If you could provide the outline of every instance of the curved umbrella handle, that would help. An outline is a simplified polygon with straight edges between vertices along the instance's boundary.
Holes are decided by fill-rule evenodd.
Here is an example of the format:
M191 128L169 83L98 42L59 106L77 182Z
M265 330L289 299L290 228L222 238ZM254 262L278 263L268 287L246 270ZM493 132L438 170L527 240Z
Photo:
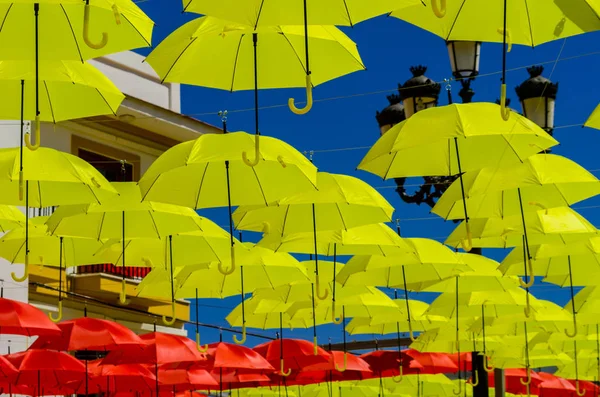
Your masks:
M242 338L240 339L237 338L237 335L233 335L233 340L236 344L241 345L243 345L246 341L247 337L246 332L246 327L245 322L242 326Z
M409 332L409 336L412 342L414 342L418 339L414 337L413 331L412 324L410 320L410 318L408 322Z
M229 270L225 270L223 267L222 261L218 263L218 269L221 274L225 276L232 275L235 270L236 265L235 260L235 253L234 246L232 246L231 249L231 267Z
M317 336L314 336L313 341L314 355L317 356L318 354L318 341Z
M245 164L251 167L252 167L256 166L259 162L260 158L260 135L256 133L255 138L255 156L254 160L250 161L248 158L247 152L246 151L242 152L242 159Z
M524 288L528 288L532 287L535 281L535 277L533 269L533 266L531 258L527 258L527 265L529 273L529 280L528 282L524 282L522 278L520 278L520 285Z
M582 390L579 389L579 380L576 380L575 385L576 389L576 393L579 397L583 397L586 393L587 390L584 389Z
M506 38L507 48L507 52L511 52L512 48L512 41L511 36L510 29L507 29L506 32ZM500 35L504 35L504 29L502 28L498 28L497 31Z
M292 370L290 367L286 372L284 364L284 360L282 357L280 360L280 375L284 377L287 377L291 375Z
M126 284L126 279L122 279L121 286L121 290L119 296L119 300L120 304L125 305L127 304Z
M174 301L172 301L171 307L172 311L171 313L171 317L170 321L166 315L164 315L162 316L162 320L164 324L170 326L174 324L175 324L176 320L177 320L175 312L176 312L176 302Z
M396 383L401 383L403 379L403 368L401 363L399 366L399 375L398 377L392 376L392 381Z
M487 366L489 365L489 360L486 356L484 360L484 364L483 366L484 370L488 373L492 373L494 371L494 367L490 365L491 366Z
M343 322L343 317L337 318L336 313L336 306L335 301L332 301L332 320L333 324L339 325L340 324Z
M84 13L83 34L83 38L86 45L91 48L97 50L105 47L108 41L108 35L106 32L102 32L102 40L98 43L94 43L90 40L89 35L89 31L90 7L87 3L84 8Z
M434 14L439 18L444 18L446 14L446 0L440 0L440 4L438 8L437 0L431 0L431 6Z
M574 329L573 333L570 333L565 327L564 331L565 335L570 338L574 338L578 333L577 324L576 315L577 314L573 313L573 325Z
M293 113L299 115L303 115L307 113L312 109L313 104L312 87L311 76L309 73L306 77L306 103L305 107L300 109L295 106L295 102L294 98L288 98L288 106Z
M112 8L114 15L116 24L119 25L121 24L121 15L119 10L117 4L113 4Z
M466 233L467 241L465 244L465 240L461 240L460 245L461 243L462 248L467 252L471 251L473 247L472 242L472 236L471 232L470 225L467 220L466 223Z
M27 253L25 256L24 271L24 273L22 277L17 277L15 273L11 271L11 276L14 281L19 283L24 281L28 278L29 270L29 256Z
M203 346L200 343L200 334L198 331L196 334L196 347L198 351L202 353L206 353L207 352L209 347L208 344L207 344Z
M527 380L525 381L524 382L523 378L519 378L520 383L525 386L529 386L531 383L531 372L528 368L527 373Z
M510 115L511 111L510 109L506 107L506 84L502 84L501 87L501 93L500 106L501 116L504 121L508 121L510 119Z
M459 378L458 386L458 390L453 389L453 394L457 396L461 395L462 393L462 382Z
M343 367L338 367L337 363L334 362L335 369L340 372L342 372L346 371L347 367L347 354L348 353L344 352L344 356Z
M472 384L473 387L477 387L479 384L479 380L478 371L476 370L472 372L474 373L474 379L471 384Z
M323 294L324 295L321 295L320 290L320 277L317 275L315 279L316 289L316 294L319 300L324 300L328 297L329 293L329 291L326 287Z
M25 144L27 148L33 151L37 150L40 146L41 136L41 124L39 115L36 115L35 120L35 144L31 144L31 135L30 133L26 133L24 137Z
M52 312L49 312L48 315L51 321L55 323L57 323L61 321L63 316L63 304L61 300L59 300L58 302L57 309L58 307L57 317L54 317Z

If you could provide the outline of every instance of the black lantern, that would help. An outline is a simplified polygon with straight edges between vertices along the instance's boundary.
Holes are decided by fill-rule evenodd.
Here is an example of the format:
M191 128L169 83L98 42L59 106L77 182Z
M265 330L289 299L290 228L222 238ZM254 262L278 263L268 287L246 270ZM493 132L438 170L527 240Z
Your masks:
M384 109L380 112L378 111L376 114L376 118L379 125L380 130L380 134L382 135L395 125L405 120L406 118L403 104L399 95L393 94L387 97L389 102L389 106Z
M440 84L434 82L424 75L428 68L420 65L415 67L411 67L410 70L413 75L411 79L407 80L403 85L399 86L400 96L404 106L405 115L407 119L417 112L429 108L437 106L438 99L441 88Z
M543 66L533 66L527 69L531 77L525 81L520 85L516 87L516 92L522 105L523 115L551 134L554 127L555 103L558 87L558 83L553 83L548 79L541 75L544 69Z
M448 41L447 45L453 76L457 79L468 79L473 78L479 74L479 68L481 48L481 42L465 41Z

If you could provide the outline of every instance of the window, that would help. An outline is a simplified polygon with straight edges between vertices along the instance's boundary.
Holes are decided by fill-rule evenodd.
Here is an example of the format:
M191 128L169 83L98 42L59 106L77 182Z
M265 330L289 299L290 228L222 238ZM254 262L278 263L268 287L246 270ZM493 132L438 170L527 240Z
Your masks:
M71 153L88 162L102 173L108 181L115 182L125 182L138 181L140 176L140 156L109 146L74 135L71 140Z

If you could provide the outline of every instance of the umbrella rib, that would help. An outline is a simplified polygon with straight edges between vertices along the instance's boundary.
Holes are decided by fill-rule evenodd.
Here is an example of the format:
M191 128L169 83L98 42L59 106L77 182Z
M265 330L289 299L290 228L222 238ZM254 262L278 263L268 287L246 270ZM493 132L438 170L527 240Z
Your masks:
M456 14L455 18L452 24L450 30L449 28L448 34L445 40L448 41L449 41L450 36L456 24L462 10L467 0L463 0L463 1L459 9Z
M281 237L284 237L288 214L291 206L289 204L286 209L283 221Z
M510 142L507 138L505 134L501 134L504 140L506 141L508 145L519 160L522 164L523 162L523 161L520 156L516 151Z
M344 228L344 230L348 230L348 229L343 216L340 208L339 207L339 203L336 203L335 205L338 212Z
M52 104L51 95L50 97L49 89L47 85L47 83L44 79L44 86L47 96L49 104L50 110L52 117L53 123L56 123L56 121Z
M305 73L307 72L306 67L303 63L301 58L292 44L284 32L279 33L283 36L290 46L292 50L296 56L302 67Z
M239 53L241 46L242 40L244 39L245 35L246 34L242 34L240 37L237 48L234 63L233 67L234 65L232 76L231 84L230 88L230 92L234 92L234 84L236 76L237 68Z
M120 14L129 24L138 34L146 43L149 46L147 47L152 47L152 44L146 40L146 39L139 31L135 25L131 23L131 22L124 13L120 13Z
M343 1L343 2L350 26L350 27L354 27L352 19L350 14L348 5L346 0Z
M385 174L384 175L383 179L386 180L388 179L388 175L395 160L397 155L398 155L398 151L396 151L387 169Z
M11 3L8 8L5 14L1 25L0 26L0 33L2 32L4 25L11 10L13 5L13 3Z
M202 178L200 181L198 188L197 196L195 202L195 208L198 208L198 204L200 196L202 190L203 184L204 179L208 170L209 164L206 164L205 167L202 177Z
M260 180L258 176L254 167L252 167L252 170L257 182L260 189L261 194L263 198L265 205L268 206L268 203Z
M82 56L79 44L68 15L62 4L61 3L61 8L66 19L72 34L78 54L81 62L84 62L83 56Z
M527 18L529 26L530 35L532 47L532 49L535 45L533 35L533 27L531 21L528 4L527 0L524 0L525 8L526 8Z
M192 41L191 39L190 42L177 57L173 62L162 80L161 83L163 83L167 80L168 76L179 60L193 43L194 43L197 38L198 37L194 37Z
M96 89L97 93L98 93L105 103L109 109L112 113L112 114L116 116L117 115L115 111L112 108L108 102L105 97L102 93L97 87Z

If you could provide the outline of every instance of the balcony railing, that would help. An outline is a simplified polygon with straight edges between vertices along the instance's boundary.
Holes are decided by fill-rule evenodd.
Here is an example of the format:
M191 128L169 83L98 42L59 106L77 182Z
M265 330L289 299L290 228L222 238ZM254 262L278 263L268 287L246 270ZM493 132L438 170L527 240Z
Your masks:
M150 267L124 267L115 266L112 264L95 264L89 265L79 266L75 268L77 274L86 274L103 273L117 276L122 277L124 272L125 277L131 279L141 280L143 278L151 271Z

